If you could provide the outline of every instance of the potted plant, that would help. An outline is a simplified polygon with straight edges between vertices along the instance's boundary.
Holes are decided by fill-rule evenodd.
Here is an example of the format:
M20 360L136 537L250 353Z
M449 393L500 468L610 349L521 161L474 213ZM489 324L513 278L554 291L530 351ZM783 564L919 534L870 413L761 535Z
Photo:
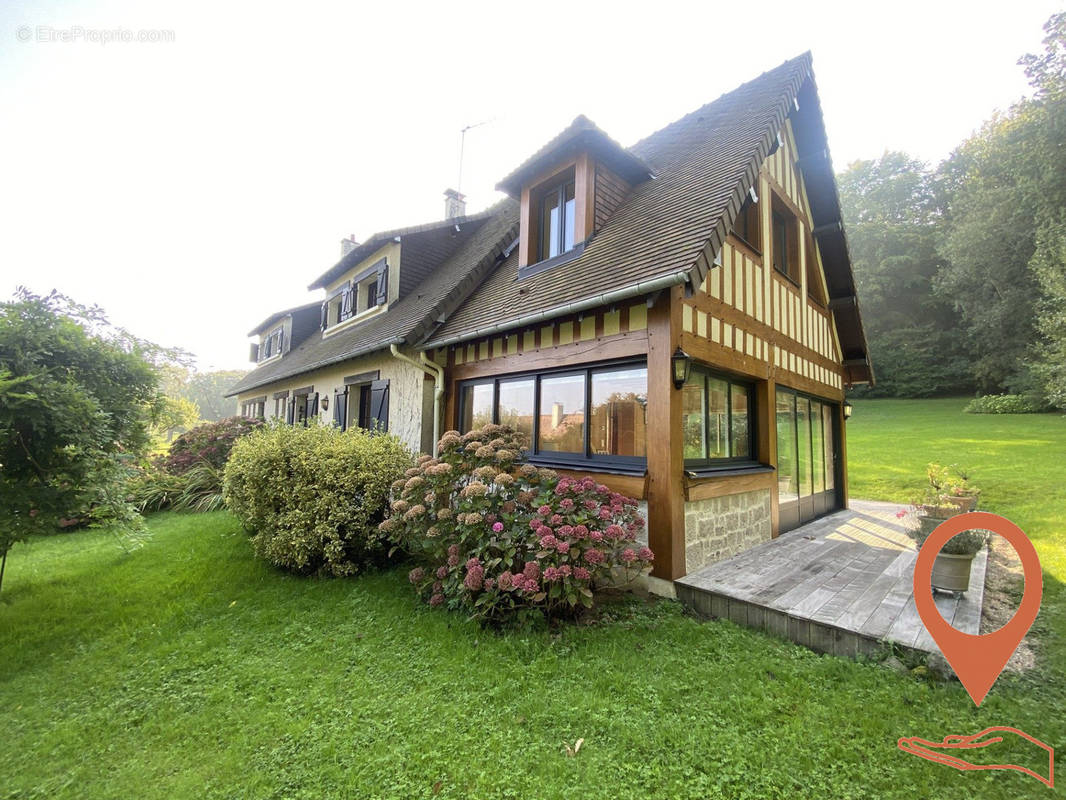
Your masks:
M975 556L986 543L987 535L984 531L967 530L953 536L941 549L934 562L931 581L934 590L962 593L968 590L972 562ZM927 538L945 518L927 517L920 517L920 526L909 533L920 549Z
M963 513L975 510L980 493L979 489L970 483L968 472L957 465L944 466L936 463L928 464L927 473L930 486L940 497L940 504L951 504L957 507L959 512Z

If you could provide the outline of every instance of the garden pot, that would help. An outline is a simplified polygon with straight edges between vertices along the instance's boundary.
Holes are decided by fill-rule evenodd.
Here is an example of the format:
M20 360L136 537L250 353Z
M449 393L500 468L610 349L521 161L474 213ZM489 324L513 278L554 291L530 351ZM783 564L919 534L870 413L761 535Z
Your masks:
M977 496L973 495L963 495L959 496L951 495L943 495L942 501L953 505L957 507L960 513L967 513L975 510L977 503Z
M924 515L920 515L918 519L922 535L922 541L930 535L939 525L945 521L945 518Z
M936 557L932 570L932 588L960 593L968 590L971 568L975 554L958 555L940 552Z

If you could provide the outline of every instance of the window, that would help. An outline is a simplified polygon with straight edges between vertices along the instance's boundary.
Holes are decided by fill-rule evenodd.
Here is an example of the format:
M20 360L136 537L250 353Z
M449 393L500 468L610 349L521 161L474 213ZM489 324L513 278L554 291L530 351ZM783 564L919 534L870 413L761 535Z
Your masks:
M377 296L377 281L373 280L366 284L366 307L371 308L378 305Z
M738 214L732 233L751 247L758 251L762 250L759 221L759 206L748 198Z
M280 327L270 333L260 348L259 355L259 361L265 360L281 353L283 334L283 329Z
M799 266L799 256L797 244L797 219L775 195L773 201L771 217L772 222L771 239L772 260L774 269L798 285L800 281Z
M625 465L642 463L646 456L647 368L642 364L619 365L470 382L460 387L459 428L465 432L492 422L510 426L523 434L532 457L553 460L600 460Z
M247 418L264 418L265 410L266 397L261 397L241 404L241 415Z
M575 234L575 182L571 178L551 188L540 196L538 221L539 239L538 260L547 260L573 249Z
M750 384L694 368L682 391L683 454L686 464L692 466L755 462L753 425L754 417L753 407L754 393Z
M321 327L323 331L357 316L364 312L382 305L388 301L388 262L383 258L354 277L323 302L321 313Z

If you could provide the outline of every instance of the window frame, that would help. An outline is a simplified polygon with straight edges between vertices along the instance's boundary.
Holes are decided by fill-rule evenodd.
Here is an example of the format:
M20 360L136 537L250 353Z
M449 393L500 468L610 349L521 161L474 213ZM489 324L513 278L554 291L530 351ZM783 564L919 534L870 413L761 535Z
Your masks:
M689 377L700 375L703 381L703 391L702 395L704 432L703 443L704 458L684 458L683 463L686 470L705 470L709 471L764 467L757 457L758 441L758 420L755 382L742 377L693 363ZM711 458L707 456L710 445L709 390L708 392L708 379L723 381L727 384L726 408L727 414L726 428L729 433L729 451L733 450L733 385L742 386L747 390L748 449L747 455Z
M537 243L536 247L537 263L560 258L575 249L578 244L576 210L577 201L576 190L576 175L571 171L536 192ZM543 251L545 219L545 201L554 196L557 201L560 215L560 223L557 244L559 251L554 257ZM575 211L572 235L573 243L570 248L566 248L566 216L565 209L567 188L574 186L574 195Z
M591 453L592 375L642 368L647 371L647 359L623 359L576 366L568 366L482 377L459 381L457 386L456 429L465 434L463 420L466 392L477 386L492 385L492 423L499 424L499 408L500 384L523 380L533 379L533 427L529 449L522 452L529 463L557 466L563 468L580 467L622 471L645 471L648 456L630 456L595 454ZM539 449L539 442L541 411L541 379L564 377L580 374L584 379L583 453L572 453ZM645 437L645 452L649 445Z
M769 237L770 260L774 272L784 277L797 287L801 286L802 276L800 272L800 241L799 220L795 214L777 194L772 192ZM778 218L783 222L784 244L781 248L777 239L778 227L777 222ZM783 260L784 270L780 265ZM783 255L783 259L778 257Z
M749 196L741 206L731 232L737 239L757 254L762 255L761 209L758 203L752 201ZM745 236L741 234L739 227L742 219L746 227L754 227L754 237Z

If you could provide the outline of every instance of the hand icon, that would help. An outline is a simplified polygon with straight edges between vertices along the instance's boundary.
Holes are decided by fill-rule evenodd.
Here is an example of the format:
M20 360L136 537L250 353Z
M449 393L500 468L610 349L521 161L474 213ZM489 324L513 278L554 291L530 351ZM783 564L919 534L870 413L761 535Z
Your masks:
M1017 729L1004 726L993 726L971 736L953 735L945 736L942 742L933 742L917 737L901 737L898 741L898 747L902 750L934 762L948 765L960 770L1013 770L1025 773L1053 788L1054 768L1054 750L1048 745ZM1029 768L1012 763L977 763L988 759L1005 762L1016 754L1032 756L1037 751L1033 744L1047 752L1048 764L1048 777L1046 778Z

